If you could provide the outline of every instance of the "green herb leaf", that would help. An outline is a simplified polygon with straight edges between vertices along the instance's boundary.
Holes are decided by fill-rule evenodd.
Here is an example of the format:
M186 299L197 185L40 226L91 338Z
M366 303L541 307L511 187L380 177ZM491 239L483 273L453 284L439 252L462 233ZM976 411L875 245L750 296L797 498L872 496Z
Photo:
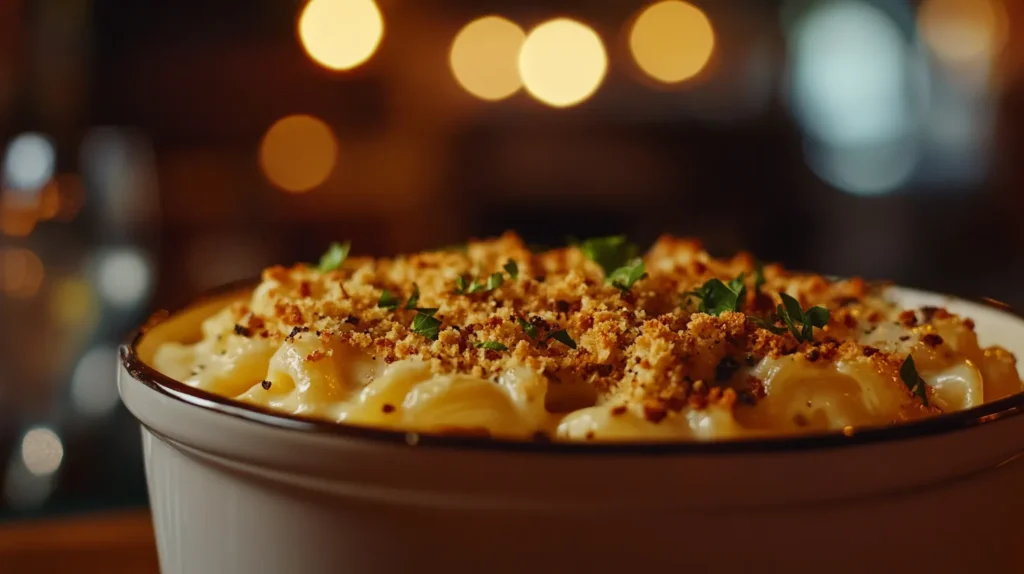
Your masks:
M739 277L730 281L728 285L716 278L711 279L697 289L686 294L698 298L700 302L698 309L701 312L716 316L720 315L726 311L740 311L746 295L745 276L742 272Z
M411 328L412 332L431 340L437 340L442 322L433 316L437 311L437 309L417 309L418 313L414 318Z
M456 285L456 294L465 294L468 288L468 284L466 278L462 276L458 276L455 281Z
M900 377L911 393L919 397L925 406L929 406L926 383L918 372L912 356L908 354L900 369Z
M553 339L562 343L572 349L576 349L577 345L565 329L557 331L548 334L545 340Z
M777 315L772 314L767 320L760 317L752 316L748 316L749 320L761 328L765 329L775 334L782 334L786 332L787 328L783 326L779 326L775 324L777 317Z
M404 308L408 310L416 308L420 297L420 291L417 284L415 282L413 285L413 293L409 298Z
M815 306L808 310L805 314L805 323L812 325L815 327L822 328L828 324L830 317L830 313L825 307Z
M637 256L638 250L636 245L629 242L624 235L589 239L581 243L579 247L585 256L601 266L607 278L617 269L624 266Z
M486 291L491 291L498 288L504 283L504 277L502 273L498 272L491 274L486 283L485 288Z
M415 310L420 314L424 314L432 317L434 315L438 312L439 308L416 308Z
M623 291L629 291L636 282L646 277L647 275L642 259L636 258L626 265L615 270L607 277L607 281L617 288Z
M321 256L318 267L318 270L322 273L333 271L340 268L350 251L351 247L351 243L347 241L343 243L335 242L331 243L327 251Z
M794 321L803 321L804 316L803 311L798 300L784 292L780 292L779 295L788 314Z
M527 335L532 339L537 339L538 336L537 327L531 323L521 318L517 318L518 323Z
M755 261L755 273L754 271L755 285L754 287L756 295L766 283L766 279L764 275L764 267L763 263L759 261Z
M400 301L387 289L383 289L380 297L378 301L377 307L380 308L395 310L399 307Z
M505 351L509 350L507 346L499 342L495 341L478 341L473 343L475 348L480 348L488 350L501 351Z
M509 259L507 263L502 267L508 274L512 280L517 280L519 272L517 263L513 260Z
M473 293L479 292L484 290L484 284L480 283L475 277L470 283L467 289L466 288L466 293L472 294Z
M801 307L798 300L788 294L779 292L783 303L777 306L777 317L787 325L789 330L798 341L813 342L813 327L821 328L827 325L830 317L829 311L825 308L818 306L813 307L805 312ZM801 327L797 327L797 323L801 323Z

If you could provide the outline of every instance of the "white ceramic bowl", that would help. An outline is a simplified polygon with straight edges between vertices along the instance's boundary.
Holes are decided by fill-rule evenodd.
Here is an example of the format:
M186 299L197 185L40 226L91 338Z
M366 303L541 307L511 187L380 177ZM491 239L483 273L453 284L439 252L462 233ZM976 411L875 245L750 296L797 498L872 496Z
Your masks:
M1024 565L1024 393L970 410L895 427L773 440L631 445L528 443L423 435L332 424L280 415L199 391L156 372L146 364L161 341L196 338L199 322L238 294L238 290L203 300L178 313L154 319L121 349L120 394L141 424L147 477L163 574L252 574L554 572L1020 572ZM1024 320L996 307L896 287L891 294L905 305L939 304L975 319L983 344L998 343L1024 358Z

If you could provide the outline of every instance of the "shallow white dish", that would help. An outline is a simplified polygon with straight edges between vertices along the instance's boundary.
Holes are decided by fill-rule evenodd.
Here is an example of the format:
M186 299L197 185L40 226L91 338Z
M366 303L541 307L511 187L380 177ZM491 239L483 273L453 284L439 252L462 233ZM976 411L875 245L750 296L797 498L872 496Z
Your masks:
M118 384L123 401L142 424L146 471L163 574L321 574L343 572L641 572L645 571L732 572L1017 572L1024 568L1024 415L1024 393L976 408L895 427L766 440L630 445L503 442L484 438L432 436L348 426L280 415L197 390L160 374L147 364L159 343L195 336L200 321L240 294L235 287L151 322L122 347ZM895 287L889 294L904 306L941 305L975 320L982 345L998 344L1024 358L1024 319L996 306Z

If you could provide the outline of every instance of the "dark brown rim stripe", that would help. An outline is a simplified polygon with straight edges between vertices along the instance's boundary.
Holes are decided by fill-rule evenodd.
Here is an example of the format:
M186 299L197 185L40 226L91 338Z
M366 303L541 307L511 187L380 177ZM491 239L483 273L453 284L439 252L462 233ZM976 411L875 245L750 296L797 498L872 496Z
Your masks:
M1024 392L970 409L892 426L857 429L849 435L841 431L818 434L758 439L731 439L708 442L636 442L628 443L517 441L475 436L459 436L399 431L343 424L276 412L264 407L243 403L186 385L161 373L141 360L137 353L137 345L147 331L170 316L183 312L204 302L252 287L256 281L250 279L231 283L212 290L173 312L158 311L119 348L122 364L136 381L166 396L195 407L286 430L315 433L422 448L434 447L558 454L589 455L613 454L617 455L777 453L852 446L930 436L958 431L1020 415L1024 410ZM955 298L990 307L1023 320L1024 316L1005 306L992 304L986 299Z

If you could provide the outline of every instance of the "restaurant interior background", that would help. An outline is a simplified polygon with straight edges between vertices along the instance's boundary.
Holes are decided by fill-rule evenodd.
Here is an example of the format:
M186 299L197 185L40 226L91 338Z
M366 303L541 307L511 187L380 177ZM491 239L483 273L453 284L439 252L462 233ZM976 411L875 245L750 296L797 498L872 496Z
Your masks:
M567 237L625 232L645 244L662 231L697 236L717 255L743 248L794 267L891 279L914 286L1024 304L1024 25L1024 0L667 0L376 0L252 0L232 2L101 0L2 0L0 15L0 519L146 503L138 429L115 393L115 346L154 309L176 306L208 288L248 276L275 262L313 261L331 240L352 239L356 252L380 255L434 247L515 228L534 243L557 245Z

